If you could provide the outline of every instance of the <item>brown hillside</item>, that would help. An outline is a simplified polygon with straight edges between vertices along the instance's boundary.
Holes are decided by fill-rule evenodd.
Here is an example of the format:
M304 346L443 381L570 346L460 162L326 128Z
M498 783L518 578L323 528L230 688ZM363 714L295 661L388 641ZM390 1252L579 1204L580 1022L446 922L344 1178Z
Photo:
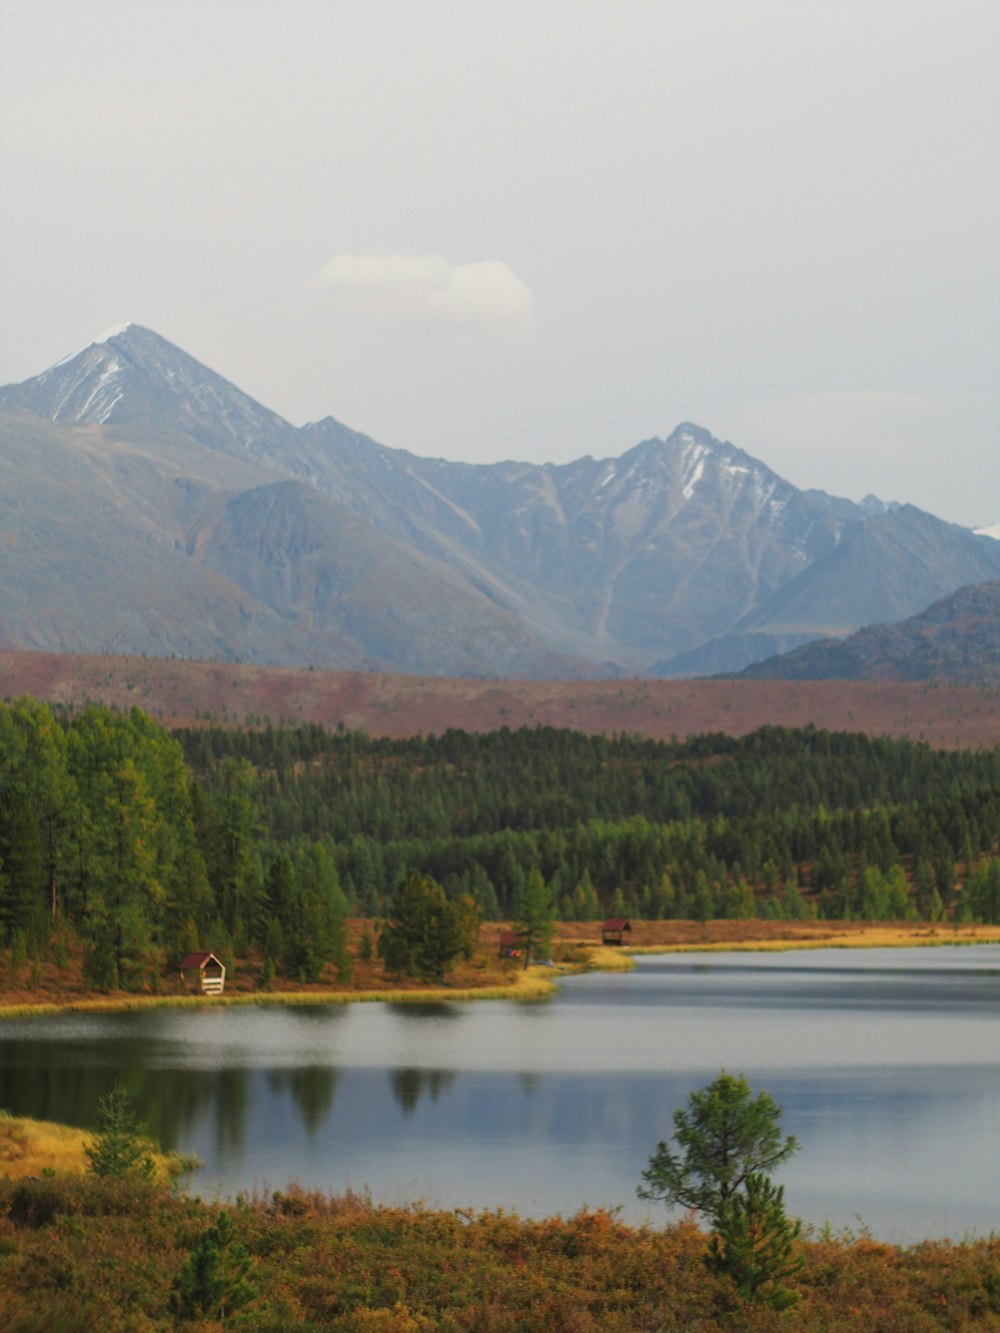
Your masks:
M140 707L170 727L208 718L221 722L319 723L393 736L440 732L450 727L480 731L538 725L569 727L591 733L622 731L664 738L716 730L738 736L765 724L818 727L921 739L940 747L1000 744L1000 688L923 682L907 683L825 681L659 680L550 682L416 677L128 657L0 651L0 695L9 699L26 694L54 703L100 702L124 708Z

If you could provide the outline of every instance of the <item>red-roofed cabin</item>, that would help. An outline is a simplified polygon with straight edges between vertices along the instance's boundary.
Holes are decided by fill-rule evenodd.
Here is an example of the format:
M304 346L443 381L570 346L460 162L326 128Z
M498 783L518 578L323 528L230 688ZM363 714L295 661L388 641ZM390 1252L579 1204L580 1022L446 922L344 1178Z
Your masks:
M520 958L522 954L523 942L519 932L512 930L505 930L500 932L499 943L499 957L504 958Z
M223 994L226 969L220 959L211 951L198 951L190 954L181 961L179 969L183 983L186 974L197 970L199 977L199 990L205 994Z
M607 945L621 946L629 942L632 929L629 919L606 919L602 928L602 944Z

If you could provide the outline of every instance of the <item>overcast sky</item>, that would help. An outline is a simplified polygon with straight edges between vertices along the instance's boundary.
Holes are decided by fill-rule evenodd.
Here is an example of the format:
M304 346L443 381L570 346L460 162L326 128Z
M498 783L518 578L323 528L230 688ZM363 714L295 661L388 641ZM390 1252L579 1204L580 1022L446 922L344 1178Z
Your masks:
M974 526L1000 521L1000 4L909 0L684 1L520 0L238 0L0 0L0 383L28 378L123 319L153 328L298 425L330 414L388 444L450 459L558 461L614 454L689 419L751 451L794 483L856 498L872 491Z

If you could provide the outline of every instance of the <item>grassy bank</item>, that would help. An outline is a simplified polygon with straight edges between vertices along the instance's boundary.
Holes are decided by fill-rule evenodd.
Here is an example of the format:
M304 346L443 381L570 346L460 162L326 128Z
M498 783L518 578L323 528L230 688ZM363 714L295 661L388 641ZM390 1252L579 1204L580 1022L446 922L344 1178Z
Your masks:
M546 998L558 988L551 974L531 967L527 972L516 973L508 985L472 988L454 987L428 987L421 989L326 990L318 988L299 991L249 992L215 996L187 995L137 995L121 994L110 997L96 996L59 1003L0 1005L0 1020L21 1017L34 1017L59 1013L109 1013L156 1008L190 1008L248 1006L269 1007L284 1006L300 1007L333 1004L373 1002L422 1004L494 999L531 1000Z
M657 921L634 921L630 942L624 951L630 954L670 951L709 950L733 950L900 947L1000 943L1000 925L930 923L922 921L884 922L817 920L784 921L766 920L710 920L703 924L689 920L672 919ZM564 946L593 947L600 936L600 923L560 923L556 939ZM613 955L619 952L613 948L602 952Z
M715 920L702 924L689 920L634 921L631 942L625 949L602 946L600 922L562 922L556 928L554 947L558 968L532 967L526 970L496 958L494 942L500 927L493 923L483 928L480 955L456 971L449 985L389 982L378 963L355 960L355 978L350 988L334 984L297 987L287 981L272 990L259 990L256 979L260 968L241 959L223 996L207 997L184 991L172 977L162 979L162 989L154 993L107 993L86 989L77 963L61 971L46 963L41 983L31 990L11 977L9 968L0 989L0 1019L70 1012L105 1013L160 1007L311 1005L366 1002L429 1003L495 999L542 999L555 992L560 974L588 970L623 971L634 967L630 956L651 953L724 950L741 951L776 951L827 948L926 947L1000 942L1000 926L966 925L959 927L923 923L880 923L803 921Z
M896 1333L900 1331L1000 1329L1000 1240L925 1243L904 1249L863 1239L814 1239L800 1244L805 1267L795 1281L800 1303L783 1315L740 1303L730 1288L708 1276L702 1262L707 1237L691 1224L634 1230L601 1211L533 1222L510 1214L376 1207L358 1196L332 1197L293 1190L237 1204L230 1213L234 1242L249 1253L249 1297L224 1325L267 1333L334 1329L347 1333L428 1333L432 1330L504 1333L623 1333L627 1330L700 1332L715 1329ZM0 1183L0 1299L5 1329L15 1333L101 1328L102 1333L149 1333L181 1327L217 1330L223 1325L210 1317L188 1325L171 1313L171 1292L191 1251L218 1217L218 1206L123 1182L64 1179Z
M631 955L654 954L668 952L768 952L801 951L829 948L862 950L875 948L958 947L980 944L1000 944L1000 927L971 927L958 932L948 929L873 926L862 932L834 931L810 938L749 939L734 943L704 941L665 945L629 946L626 952Z
M96 1136L90 1132L59 1123L12 1116L0 1108L0 1178L19 1179L51 1173L81 1175L88 1170L90 1164L85 1150L94 1144ZM187 1165L178 1154L158 1152L150 1142L147 1146L158 1179L164 1183L184 1173Z

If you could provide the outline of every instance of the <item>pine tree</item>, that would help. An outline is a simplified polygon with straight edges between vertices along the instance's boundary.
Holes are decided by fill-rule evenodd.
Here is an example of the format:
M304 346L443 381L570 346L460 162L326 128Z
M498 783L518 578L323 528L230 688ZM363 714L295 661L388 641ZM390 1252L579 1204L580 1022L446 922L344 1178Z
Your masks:
M781 1109L766 1090L754 1096L745 1076L731 1076L723 1070L711 1084L690 1095L687 1109L674 1111L674 1148L661 1141L642 1176L645 1183L637 1189L638 1197L662 1201L669 1206L700 1209L716 1225L733 1196L745 1192L749 1176L768 1174L788 1159L799 1147L793 1135L783 1139L780 1130Z
M255 1297L256 1291L250 1279L252 1261L244 1244L235 1238L228 1213L224 1210L219 1213L216 1223L203 1233L177 1275L170 1296L170 1311L182 1320L202 1318L224 1321L228 1315Z
M764 1174L752 1173L745 1179L743 1192L732 1196L720 1210L704 1261L706 1267L714 1276L728 1278L744 1300L767 1305L776 1310L787 1310L799 1300L798 1293L781 1284L801 1271L804 1260L795 1250L802 1224L785 1216L783 1187L774 1185Z
M151 1179L155 1167L144 1137L144 1127L135 1121L128 1092L122 1085L116 1084L99 1102L99 1134L94 1144L85 1148L92 1174L100 1177Z
M393 914L384 924L380 933L378 949L388 973L409 976L428 981L443 981L459 955L470 952L478 935L479 914L475 904L468 897L450 903L441 886L428 876L412 873L397 892Z
M546 955L550 951L555 919L555 906L550 889L546 884L539 870L534 866L526 878L517 902L516 927L522 943L525 970L533 958Z

